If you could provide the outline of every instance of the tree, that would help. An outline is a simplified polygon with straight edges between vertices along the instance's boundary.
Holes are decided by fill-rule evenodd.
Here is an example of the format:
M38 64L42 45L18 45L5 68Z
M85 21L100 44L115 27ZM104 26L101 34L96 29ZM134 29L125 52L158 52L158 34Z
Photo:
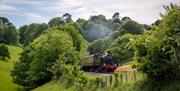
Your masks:
M159 82L172 82L178 78L179 78L179 73L180 69L179 64L180 66L180 44L180 37L179 39L180 33L180 24L177 23L180 22L180 10L179 12L180 6L175 5L171 4L170 6L167 6L166 11L166 13L164 14L162 19L161 19L159 24L155 26L153 26L152 31L154 31L150 34L146 33L148 34L139 35L135 36L131 42L135 51L135 54L134 59L137 63L137 68L147 74L148 78L150 81Z
M41 35L48 27L48 25L44 23L40 24L36 23L33 23L29 25L25 25L19 28L20 34L19 33L20 37L20 40L19 38L20 43L24 45L25 46L26 46L31 43L34 39Z
M90 54L94 54L103 52L104 50L103 51L104 45L105 44L103 39L99 39L94 41L90 44L92 45L89 45L88 49Z
M120 20L125 21L131 20L131 18L126 16L125 17L121 17L123 18Z
M82 18L78 18L76 22L78 22L85 23L86 21L86 20Z
M0 43L12 44L16 44L14 45L18 44L18 33L16 27L11 23L10 23L8 19L4 17L0 17Z
M0 23L3 24L7 25L11 25L13 23L10 23L8 19L4 17L0 17Z
M112 17L112 19L119 19L120 17L118 12L114 13L114 15Z
M132 48L130 48L126 47L130 44L129 43L131 36L130 38L129 34L124 34L126 35L122 35L115 39L114 40L114 41L109 44L108 42L108 45L111 45L105 50L111 51L112 55L113 55L113 59L116 63L120 64L121 62L121 64L125 62L129 61L133 58L134 54L134 52Z
M66 13L62 16L65 18L71 18L71 15L68 13Z
M115 15L112 16L113 23L121 23L120 18L120 14L117 12L113 14Z
M158 26L160 24L160 20L159 19L155 21L152 25L154 25Z
M6 57L9 58L10 58L10 56L8 48L5 44L0 44L0 58L1 56L4 61Z
M144 31L144 29L142 25L137 23L138 22L136 22L132 20L127 20L129 21L126 21L122 24L121 28L124 29L127 33L134 34L142 34Z
M65 20L61 17L57 17L50 19L48 23L48 24L50 27L62 25L66 25L66 24Z
M143 26L147 31L151 30L151 26L146 24L143 24Z
M28 89L30 89L38 86L48 81L53 77L59 75L60 77L58 78L62 78L61 72L64 75L69 73L63 72L68 70L69 69L74 70L71 76L77 74L80 69L78 69L80 62L80 58L86 54L85 50L82 48L86 48L84 44L82 43L84 42L77 30L70 26L60 26L58 27L54 27L50 28L43 34L36 39L29 45L25 48L24 52L21 54L20 61L18 61L15 65L14 70L12 70L11 74L15 83L23 86ZM59 64L58 65L59 61L64 64ZM68 69L66 70L57 70L59 69ZM74 69L77 68L77 70ZM73 79L75 79L77 78L73 78ZM72 78L68 78L71 79L72 79Z
M73 22L73 21L70 14L69 13L65 13L62 17L65 19L66 23L69 23Z
M90 20L94 21L94 22L98 21L97 22L99 21L99 23L103 21L106 21L106 17L103 15L93 15L95 16L90 16Z

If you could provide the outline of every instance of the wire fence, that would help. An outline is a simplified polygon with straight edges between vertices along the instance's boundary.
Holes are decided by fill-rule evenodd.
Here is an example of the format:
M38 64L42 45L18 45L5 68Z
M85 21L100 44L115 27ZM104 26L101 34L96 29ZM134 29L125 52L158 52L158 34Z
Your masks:
M125 71L123 72L118 72L112 75L105 76L101 78L101 80L98 84L98 86L107 87L111 86L115 86L119 84L131 82L134 82L138 80L146 80L146 75L143 73L135 71Z

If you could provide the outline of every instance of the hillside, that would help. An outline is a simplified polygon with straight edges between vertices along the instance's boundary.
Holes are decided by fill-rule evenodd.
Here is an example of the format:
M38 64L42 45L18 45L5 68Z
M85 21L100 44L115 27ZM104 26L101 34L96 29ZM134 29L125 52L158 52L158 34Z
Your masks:
M33 91L74 91L74 89L72 88L66 88L60 84L56 81L53 81L49 82L32 90Z
M10 46L8 46L11 58L7 60L1 60L0 58L0 91L15 91L21 88L20 87L20 86L17 85L12 82L12 79L10 75L10 71L11 71L14 65L13 63L17 61L19 57L19 56L18 54L23 51L22 50L20 47Z

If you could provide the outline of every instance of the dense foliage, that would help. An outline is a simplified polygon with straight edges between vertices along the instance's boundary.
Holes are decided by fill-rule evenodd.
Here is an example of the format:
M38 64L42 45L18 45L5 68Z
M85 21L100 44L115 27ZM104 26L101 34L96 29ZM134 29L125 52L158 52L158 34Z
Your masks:
M70 79L75 79L77 75L73 74L77 72L81 69L78 69L80 60L80 54L86 55L86 51L82 48L86 48L84 44L83 45L84 42L77 30L70 26L60 26L58 27L54 27L47 30L44 34L39 37L33 42L28 46L26 47L24 51L21 55L20 61L16 63L13 71L12 72L13 81L16 83L21 85L27 88L31 88L36 87L50 80L53 76L58 77L67 74L68 74L76 75L74 76L67 75L72 78Z
M48 27L48 25L44 23L40 24L35 23L31 23L33 24L21 26L19 29L20 33L19 35L20 37L19 42L25 46L26 46L31 43L34 39L41 35L43 31L45 31Z
M121 28L125 30L126 33L135 34L142 34L143 33L145 29L144 30L143 26L132 20L125 20L122 25Z
M128 17L123 17L120 22L120 19L119 22L120 26L116 28L113 26L116 30L111 31L107 36L93 41L89 46L88 49L91 55L92 54L103 52L108 50L112 52L113 58L113 60L117 63L121 63L126 62L131 60L134 55L134 52L132 48L128 49L128 47L127 46L130 39L130 36L127 34L140 35L138 34L143 34L146 30L146 29L143 25L139 24L136 22L132 20ZM114 19L113 17L112 20Z
M11 22L10 23L8 19L4 17L0 17L0 43L13 44L18 44L18 33L16 28Z
M134 50L132 48L128 48L128 46L130 39L129 35L128 34L126 35L121 36L123 37L119 37L116 39L114 41L108 49L107 47L107 50L112 52L113 58L113 60L117 63L122 64L128 61L131 61L134 55Z
M5 58L10 58L10 54L8 48L5 44L0 44L0 59L1 57L4 61Z
M140 70L146 73L147 73L148 77L151 81L170 81L177 80L175 79L179 76L180 66L180 6L175 5L171 4L170 6L166 6L165 8L166 12L165 14L161 14L163 17L159 24L154 26L151 33L143 34L144 35L135 36L133 41L131 42L135 51L135 56L134 58L137 62L137 66L139 69Z
M68 13L66 13L61 16L63 17L56 17L49 20L48 24L50 27L57 26L61 26L59 25L63 26L61 25L67 25L73 22L73 21L70 14Z
M52 19L48 22L48 24L50 27L54 26L65 25L66 24L63 18L61 17L56 17Z

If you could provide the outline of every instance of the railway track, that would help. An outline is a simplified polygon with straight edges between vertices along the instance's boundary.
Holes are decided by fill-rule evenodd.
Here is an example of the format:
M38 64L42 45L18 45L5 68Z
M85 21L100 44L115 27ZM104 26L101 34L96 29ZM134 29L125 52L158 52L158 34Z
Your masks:
M91 76L106 76L113 75L113 73L111 71L110 73L106 72L101 73L93 72L84 72L86 75ZM137 69L133 69L130 67L120 67L122 66L118 67L115 71L116 72L132 72L136 70Z

